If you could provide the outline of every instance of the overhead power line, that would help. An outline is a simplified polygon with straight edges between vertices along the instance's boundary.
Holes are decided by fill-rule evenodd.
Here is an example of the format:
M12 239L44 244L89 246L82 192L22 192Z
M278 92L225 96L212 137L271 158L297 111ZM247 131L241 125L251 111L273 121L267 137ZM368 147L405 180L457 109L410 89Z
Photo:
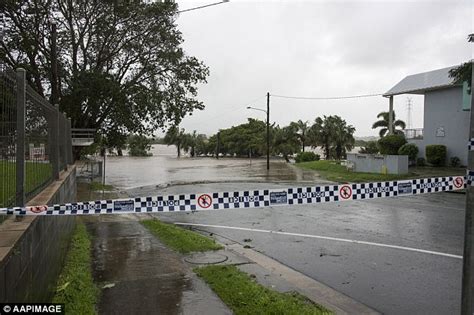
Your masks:
M272 97L282 98L291 99L312 100L331 100L344 99L363 98L379 96L380 96L384 95L381 93L377 94L368 94L362 95L342 96L322 97L310 97L292 96L288 96L271 94Z

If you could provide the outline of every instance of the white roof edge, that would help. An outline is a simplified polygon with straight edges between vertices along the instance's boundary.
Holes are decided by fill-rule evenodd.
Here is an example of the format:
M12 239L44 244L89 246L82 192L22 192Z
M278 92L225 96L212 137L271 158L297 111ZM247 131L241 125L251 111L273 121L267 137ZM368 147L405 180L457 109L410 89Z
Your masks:
M429 91L446 88L458 85L453 83L453 79L449 77L449 71L454 68L458 67L458 65L453 66L412 75L407 76L390 89L390 90L383 94L384 97L397 95L404 94L422 94L427 91Z

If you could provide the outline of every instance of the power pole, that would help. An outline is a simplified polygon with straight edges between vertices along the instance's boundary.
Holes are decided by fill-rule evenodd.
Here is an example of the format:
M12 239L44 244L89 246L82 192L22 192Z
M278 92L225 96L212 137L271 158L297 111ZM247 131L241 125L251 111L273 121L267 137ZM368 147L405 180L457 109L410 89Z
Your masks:
M267 118L267 123L266 130L267 144L266 148L267 152L267 170L271 169L270 168L270 142L269 127L270 121L269 123L270 111L270 94L271 93L267 92L267 112L266 110Z
M468 152L468 164L467 175L466 200L465 224L464 239L463 264L462 291L461 314L470 315L474 312L473 300L474 302L473 295L474 291L473 286L473 265L474 257L472 249L473 237L474 184L473 179L470 174L474 171L474 148L470 147L471 148ZM474 69L473 60L471 60L472 71L471 74L471 98L470 121L470 125L469 142L474 138ZM474 34L469 34L469 41L474 43Z

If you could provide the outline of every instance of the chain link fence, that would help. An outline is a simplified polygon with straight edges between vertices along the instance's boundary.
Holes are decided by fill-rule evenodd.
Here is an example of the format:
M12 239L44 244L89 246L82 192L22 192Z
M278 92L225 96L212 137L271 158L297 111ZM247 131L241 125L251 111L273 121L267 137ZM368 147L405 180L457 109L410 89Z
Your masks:
M0 65L0 207L22 206L46 187L52 181L59 178L60 171L67 169L68 164L72 164L71 121L26 83L26 73L22 68L15 71L4 66Z

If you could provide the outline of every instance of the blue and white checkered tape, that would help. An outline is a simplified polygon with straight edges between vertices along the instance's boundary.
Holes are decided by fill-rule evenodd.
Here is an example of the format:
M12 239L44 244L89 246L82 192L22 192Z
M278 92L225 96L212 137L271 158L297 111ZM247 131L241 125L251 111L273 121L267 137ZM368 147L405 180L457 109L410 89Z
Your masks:
M294 205L333 202L338 202L410 195L458 190L466 187L466 183L471 186L474 178L474 172L470 171L466 176L456 176L429 178L412 179L393 181L365 183L340 184L321 186L296 187L277 189L253 190L229 192L220 192L196 194L186 194L130 198L110 200L102 200L40 206L7 208L0 209L0 214L35 215L79 215L102 214L144 213L157 212L176 212L206 210L218 210L248 208L256 208L287 205Z
M469 140L468 147L468 151L470 151L474 150L474 138L472 138Z

